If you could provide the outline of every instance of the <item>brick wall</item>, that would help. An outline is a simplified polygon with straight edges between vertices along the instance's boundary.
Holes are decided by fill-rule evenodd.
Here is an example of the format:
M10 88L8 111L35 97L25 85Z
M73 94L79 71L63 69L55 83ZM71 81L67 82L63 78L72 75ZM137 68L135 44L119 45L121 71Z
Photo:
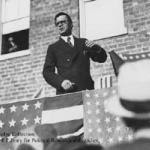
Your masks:
M100 45L104 45L105 46L107 51L115 50L116 53L120 55L121 54L130 54L143 52L150 51L150 4L150 0L124 0L124 10L125 24L126 28L127 26L128 34L114 37L108 38L103 40L97 41ZM92 63L92 72L93 76L95 79L101 74L105 75L110 74L114 77L114 82L116 82L116 80L111 62L110 58L108 58L108 60L104 65L102 64ZM102 67L102 71L101 69Z
M54 22L54 15L60 11L64 11L71 15L74 25L73 31L76 36L79 36L79 13L78 0L43 0L45 1L37 0L31 0L31 11L30 34L30 48L31 54L26 56L4 60L0 61L0 101L9 100L18 100L32 99L34 94L41 88L39 87L44 87L44 92L45 96L50 96L53 92L52 88L45 82L42 76L42 70L48 44L54 42L57 38L57 33L55 29ZM140 52L149 51L150 47L150 36L148 35L150 32L150 0L124 0L124 4L125 24L128 30L128 34L96 41L99 45L104 45L107 51L114 50L118 54L128 53L130 54ZM109 57L105 64L91 63L91 73L95 81L99 75L103 75L112 74L114 77L114 73L110 59Z

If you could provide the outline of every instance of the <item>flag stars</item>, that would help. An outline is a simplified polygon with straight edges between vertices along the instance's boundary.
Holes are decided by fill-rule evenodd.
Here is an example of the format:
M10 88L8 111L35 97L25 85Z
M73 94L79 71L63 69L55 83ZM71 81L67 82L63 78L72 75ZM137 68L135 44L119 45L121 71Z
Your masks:
M88 99L90 97L90 93L86 93L85 95Z
M89 106L92 104L89 102L85 103Z
M88 130L89 134L90 133L93 131L90 127Z
M1 107L0 110L0 114L4 114L5 108Z
M112 91L112 94L116 94L116 90L114 88Z
M41 118L38 116L36 116L35 120L34 118L35 124L40 124L40 122Z
M108 133L112 133L112 128L109 127L108 129L107 127L107 131Z
M147 56L144 54L142 54L141 57L144 58Z
M100 97L99 96L97 92L94 96L96 98Z
M10 107L11 114L13 112L16 112L17 107L14 105Z
M123 59L126 60L127 60L127 57L124 56Z
M88 115L92 114L92 112L93 111L89 110L87 112Z
M140 58L139 55L134 56L137 58L135 59L139 59Z
M104 92L103 95L103 97L106 97L108 94L108 92Z
M124 140L123 139L122 137L118 137L118 141L120 142Z
M110 123L110 118L108 117L106 117L105 121L107 124Z
M11 142L14 137L11 133L7 138L9 143L10 142Z
M132 135L128 135L127 138L130 142L133 138L133 136Z
M4 123L0 120L0 128L3 128Z
M11 127L14 127L16 122L13 118L9 123L10 128Z
M91 125L92 121L91 119L90 119L88 119L88 123L90 123Z
M101 127L100 129L99 127L97 130L98 133L101 133L102 131Z
M130 58L132 61L133 57L134 56L129 56L129 60Z
M95 104L97 105L95 106L99 106L100 104L100 102L98 100Z
M29 107L30 106L25 103L22 107L23 111L28 110Z
M110 137L108 140L109 143L112 143L113 142L113 138Z
M22 120L21 119L22 125L22 126L25 125L27 125L28 120L25 118Z
M119 126L117 126L116 129L117 132L121 131L121 127Z
M99 118L95 120L97 121L95 122L100 123L100 119Z
M99 114L100 112L100 110L98 108L96 111L96 114Z
M35 109L39 109L38 108L40 109L42 102L41 104L38 100L34 105L35 105Z
M115 119L116 122L119 122L120 120L119 116L118 118L117 116Z
M104 109L104 112L107 113L108 113L108 111L105 107Z

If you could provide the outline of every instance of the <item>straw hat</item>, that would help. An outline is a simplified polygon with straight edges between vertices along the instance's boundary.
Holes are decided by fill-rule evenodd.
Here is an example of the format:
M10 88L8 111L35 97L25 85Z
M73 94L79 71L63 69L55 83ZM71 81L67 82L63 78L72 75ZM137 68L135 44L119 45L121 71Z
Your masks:
M116 94L109 98L105 103L105 107L107 111L113 114L117 115L121 117L135 118L142 119L150 118L150 60L148 59L144 59L146 60L142 60L134 62L126 63L121 66L119 70L118 83L118 94Z

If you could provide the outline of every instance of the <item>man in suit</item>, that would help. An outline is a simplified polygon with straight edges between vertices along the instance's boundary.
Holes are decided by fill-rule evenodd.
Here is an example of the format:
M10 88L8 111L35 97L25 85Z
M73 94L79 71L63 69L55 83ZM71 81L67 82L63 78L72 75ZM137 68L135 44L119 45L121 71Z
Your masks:
M131 141L118 144L105 149L108 150L150 150L150 60L146 59L148 60L142 60L135 62L130 63L126 63L122 65L119 71L118 82L118 95L115 95L105 102L105 106L108 112L109 112L118 116L122 117L122 118L126 125L132 129L133 129L134 135L135 138Z
M78 38L72 35L72 31L73 25L72 21L69 15L63 12L59 12L55 17L55 24L60 36L59 40L52 44L48 47L47 53L43 70L43 75L48 84L49 84L57 89L57 94L62 94L66 93L79 91L89 89L89 90L94 89L94 83L91 77L90 72L90 58L94 61L102 63L106 61L107 57L105 50L98 45L93 43L93 42L83 38ZM55 68L57 68L57 74L56 72Z

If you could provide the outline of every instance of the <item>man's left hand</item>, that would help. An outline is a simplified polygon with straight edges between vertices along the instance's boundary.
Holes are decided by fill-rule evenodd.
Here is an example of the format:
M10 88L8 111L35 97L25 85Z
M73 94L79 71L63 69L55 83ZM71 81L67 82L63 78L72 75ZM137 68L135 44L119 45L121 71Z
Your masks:
M93 48L91 47L95 45L96 44L92 41L87 40L86 39L85 44L87 48Z

